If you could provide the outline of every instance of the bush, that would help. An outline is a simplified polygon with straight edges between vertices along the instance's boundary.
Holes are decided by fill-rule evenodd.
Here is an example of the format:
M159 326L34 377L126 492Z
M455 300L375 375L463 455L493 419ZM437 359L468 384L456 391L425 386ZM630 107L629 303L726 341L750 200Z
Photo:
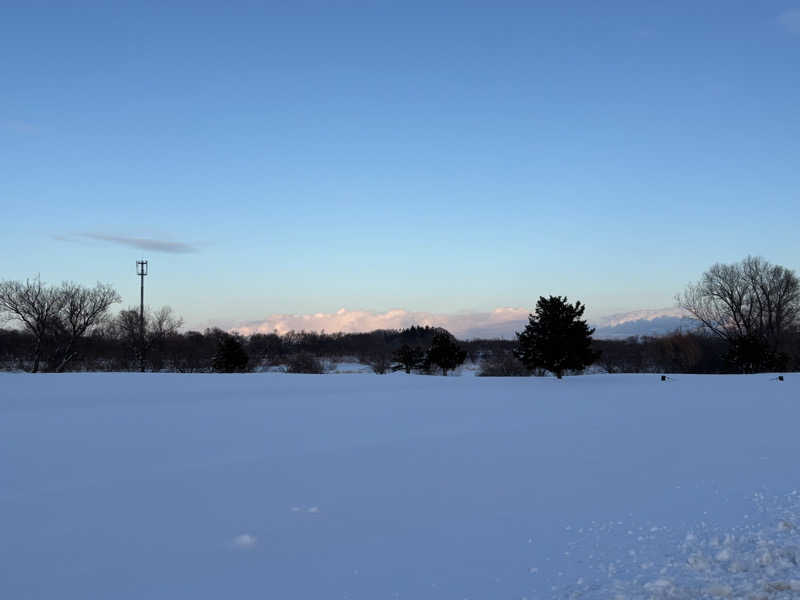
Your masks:
M323 374L325 371L324 366L320 360L314 356L308 353L300 353L290 357L287 364L287 373L304 374Z
M477 375L491 377L509 377L530 376L532 373L510 352L502 352L486 356L480 363L480 369Z
M387 373L392 370L392 362L386 355L382 355L374 358L368 361L373 373L382 375Z

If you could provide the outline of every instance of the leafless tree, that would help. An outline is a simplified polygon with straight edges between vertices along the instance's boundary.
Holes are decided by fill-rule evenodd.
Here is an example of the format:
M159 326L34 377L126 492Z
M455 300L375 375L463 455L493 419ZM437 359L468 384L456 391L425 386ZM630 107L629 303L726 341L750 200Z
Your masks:
M58 345L55 356L57 363L55 367L55 372L62 372L69 361L76 357L76 342L92 329L99 325L107 319L110 306L121 301L119 294L110 285L98 283L94 288L87 288L71 282L65 282L58 291L62 297L62 306L58 319L54 322L55 328L55 335Z
M162 359L161 354L164 343L170 336L175 335L183 324L182 318L175 316L170 306L165 306L154 313L147 307L144 313L144 340L141 335L139 310L135 307L120 311L119 315L113 320L112 335L122 341L132 355L140 358L147 353L154 354L150 351L155 350L155 356L151 356L151 366L157 371L161 366Z
M39 369L44 342L49 330L61 309L63 298L55 288L48 287L41 282L40 278L36 276L33 280L19 281L0 281L0 309L9 319L19 321L32 335L34 339L34 362L32 371L36 373Z
M38 277L32 280L0 282L0 310L13 320L17 320L34 337L34 360L32 371L38 372L47 347L51 350L48 367L58 372L63 371L68 362L75 357L77 341L104 321L111 305L120 301L119 295L110 285L98 283L94 288L88 288L68 281L58 287L44 285Z
M800 283L794 272L781 266L774 265L759 257L748 256L742 262L731 264L716 264L703 274L699 282L690 284L685 291L676 298L681 306L688 311L710 331L726 341L733 347L742 346L759 347L772 354L780 352L787 336L796 325L800 314Z
M146 321L145 340L147 347L151 354L151 362L153 370L160 370L164 364L164 346L167 340L172 336L176 335L178 331L183 324L183 319L174 314L171 307L167 306L163 307L151 315L149 313Z

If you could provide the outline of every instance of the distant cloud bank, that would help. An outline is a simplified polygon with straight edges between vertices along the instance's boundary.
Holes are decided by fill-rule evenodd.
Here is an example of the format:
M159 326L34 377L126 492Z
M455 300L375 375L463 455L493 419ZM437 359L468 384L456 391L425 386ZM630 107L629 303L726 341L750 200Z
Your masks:
M373 331L379 329L403 329L414 325L443 327L461 339L488 338L500 338L513 339L516 331L522 331L528 320L529 308L498 308L489 312L446 314L407 311L402 309L396 309L383 312L348 310L343 308L336 312L299 315L278 314L270 316L263 320L244 323L232 330L245 335L276 332L282 335L290 331L341 332L348 333ZM685 311L679 308L652 309L640 310L601 317L589 321L596 329L595 338L617 338L635 335L662 335L678 329L687 330L695 328L696 324Z
M349 310L343 308L334 313L321 313L305 315L273 315L263 320L244 323L234 330L245 335L256 333L269 333L275 331L281 334L291 331L359 332L372 331L378 329L402 329L414 325L443 327L458 337L463 339L482 337L513 337L515 331L521 331L527 321L529 309L523 308L499 308L489 312L442 314L409 311L398 309L381 312Z

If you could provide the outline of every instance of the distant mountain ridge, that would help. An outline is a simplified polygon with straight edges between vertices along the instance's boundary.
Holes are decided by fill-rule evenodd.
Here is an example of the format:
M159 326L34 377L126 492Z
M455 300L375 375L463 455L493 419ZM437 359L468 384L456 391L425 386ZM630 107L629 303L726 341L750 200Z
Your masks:
M596 329L594 337L600 339L619 339L634 336L658 336L665 335L677 330L684 331L692 331L700 325L685 309L676 308L652 309L647 309L615 314L595 319L592 324Z
M600 339L622 339L634 336L660 336L669 334L677 330L684 331L691 331L697 328L699 324L688 312L679 307L655 309L643 309L622 313L617 313L588 320L590 325L596 329L593 337ZM520 310L513 311L509 310L509 320L470 327L456 333L467 339L499 337L509 339L514 339L514 332L523 330L527 323Z

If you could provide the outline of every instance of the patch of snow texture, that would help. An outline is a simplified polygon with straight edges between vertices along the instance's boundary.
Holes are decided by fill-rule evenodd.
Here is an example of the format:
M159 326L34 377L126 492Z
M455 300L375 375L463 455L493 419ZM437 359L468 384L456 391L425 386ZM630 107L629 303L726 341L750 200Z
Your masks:
M558 589L553 597L595 600L617 597L633 600L691 600L699 598L738 598L772 600L795 598L800 589L800 535L791 524L800 518L800 496L795 492L781 497L768 497L757 493L754 499L759 517L726 531L704 523L699 530L683 536L679 533L653 536L637 547L636 555L647 554L658 558L652 567L659 575L655 579L645 573L639 574L634 561L617 561L613 569L581 586L576 585ZM597 568L589 564L589 570L599 572Z

